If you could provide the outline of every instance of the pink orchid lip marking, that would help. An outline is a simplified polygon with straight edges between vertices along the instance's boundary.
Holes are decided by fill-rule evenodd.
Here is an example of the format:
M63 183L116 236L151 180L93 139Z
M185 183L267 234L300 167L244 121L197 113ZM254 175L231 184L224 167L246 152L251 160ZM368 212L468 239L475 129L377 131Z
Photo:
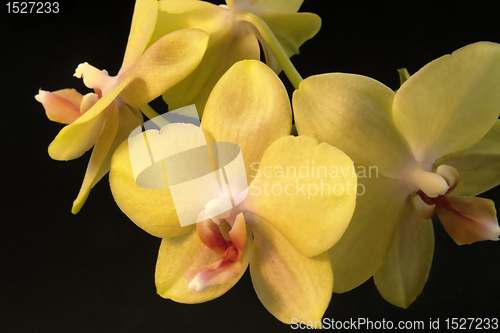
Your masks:
M432 198L428 196L421 190L420 189L417 193L425 204L432 206L439 207L443 209L453 209L452 205L445 195L440 195L434 198Z
M185 275L186 279L190 282L188 286L189 289L197 292L202 292L211 286L225 283L237 278L241 271L242 267L240 259L246 246L246 226L242 213L239 213L235 218L229 233L230 241L224 237L218 225L210 219L197 223L197 232L202 242L213 251L223 258L210 265L203 267L189 270ZM219 222L223 222L222 218Z

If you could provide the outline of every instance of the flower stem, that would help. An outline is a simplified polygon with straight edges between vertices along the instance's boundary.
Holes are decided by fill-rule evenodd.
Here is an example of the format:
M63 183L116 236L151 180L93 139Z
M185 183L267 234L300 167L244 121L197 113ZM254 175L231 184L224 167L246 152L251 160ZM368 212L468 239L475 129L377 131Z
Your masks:
M398 71L400 79L400 86L406 81L410 78L410 75L406 68L400 68L402 69L398 69Z
M300 83L303 79L291 62L287 54L274 34L267 24L259 17L247 11L242 11L238 13L237 19L240 21L244 21L250 23L256 28L264 42L270 48L283 70L295 89L298 89Z
M159 128L161 128L169 123L165 118L160 116L149 104L145 104L139 108L142 113L148 118L154 122Z

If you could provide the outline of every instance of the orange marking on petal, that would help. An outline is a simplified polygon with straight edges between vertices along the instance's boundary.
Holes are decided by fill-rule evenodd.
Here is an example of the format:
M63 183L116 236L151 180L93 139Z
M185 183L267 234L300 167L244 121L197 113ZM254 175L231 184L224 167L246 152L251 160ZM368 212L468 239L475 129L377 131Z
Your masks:
M245 219L244 221L243 213L237 214L237 216L232 228L229 232L230 237L232 242L239 253L238 259L240 258L246 246L246 239L247 241Z
M226 242L218 226L210 219L197 223L197 230L201 240L208 247L218 254L222 256L220 260L208 266L189 270L185 275L186 279L190 281L189 286L190 289L197 292L202 292L211 286L228 282L236 278L240 273L242 266L240 259L246 246L246 227L243 214L239 214L236 218L235 222L229 233L231 240Z
M218 254L223 256L228 247L228 243L223 236L219 228L211 219L208 219L197 223L197 231L200 238L203 243L213 251Z

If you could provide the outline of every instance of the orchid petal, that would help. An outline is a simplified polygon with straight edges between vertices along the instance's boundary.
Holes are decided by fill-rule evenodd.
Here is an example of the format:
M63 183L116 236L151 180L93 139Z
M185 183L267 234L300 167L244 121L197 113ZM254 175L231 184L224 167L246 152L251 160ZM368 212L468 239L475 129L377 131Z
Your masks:
M475 197L464 197L450 196L448 199L453 207L442 207L438 206L437 210L439 218L445 229L448 233L458 245L469 244L479 241L488 240L499 241L500 229L498 222L495 206L493 201L488 199Z
M158 22L150 41L150 45L158 40L165 35L178 30L188 28L199 29L211 34L225 27L228 23L230 19L230 14L227 9L204 1L190 0L164 0L158 2Z
M381 266L391 247L394 235L398 221L401 217L404 203L408 195L405 191L404 184L400 181L385 177L381 175L373 176L358 179L359 184L363 186L357 198L356 207L351 221L346 231L338 243L328 250L335 278L334 292L341 293L348 291L360 285L370 278Z
M200 30L192 29L184 29L169 34L163 37L147 49L145 53L128 69L120 75L133 76L134 80L120 93L121 97L130 105L134 107L139 107L151 101L185 78L198 66L204 55L209 38L208 34Z
M83 123L77 123L76 121L64 127L48 147L48 151L51 158L64 161L71 160L79 157L94 146L98 139L102 129L106 116L106 112L101 112L90 120Z
M61 89L63 90L54 91L53 94L65 99L73 105L79 105L82 101L82 94L81 94L74 89Z
M46 114L49 120L65 124L69 124L73 122L81 116L80 110L80 106L83 96L74 89L65 89L52 92L44 91L40 89L38 94L34 98L42 104L46 112Z
M117 148L128 136L133 129L141 125L137 118L136 114L127 105L120 103L122 105L118 106L114 101L108 108L107 116L100 136L93 150L85 175L84 180L77 197L73 203L72 213L77 214L85 202L92 188L110 169L112 155Z
M138 186L135 181L130 159L128 139L122 143L116 150L113 156L111 164L111 168L109 176L112 193L115 200L120 209L137 225L144 230L154 236L164 238L175 237L184 234L193 226L181 227L177 215L172 197L168 186L164 189L147 189Z
M465 150L445 155L433 164L437 166L443 164L452 166L458 171L460 178L457 188L453 191L453 195L460 196L475 196L484 192L500 184L500 120L497 120L492 128L483 139L473 146Z
M257 175L250 185L249 194L245 202L247 209L269 221L287 240L300 253L310 257L319 254L334 245L344 233L354 211L356 190L356 174L351 160L342 151L325 143L318 144L317 140L304 136L295 137L288 136L278 140L267 149L260 163Z
M59 133L50 145L48 149L50 157L57 160L70 160L81 156L95 144L101 132L103 123L106 116L104 111L134 77L128 77L117 86L112 89L100 99L86 112L71 124L64 127Z
M259 16L270 28L280 43L288 57L299 54L299 48L302 44L316 35L321 27L321 20L319 16L311 13L289 13L285 14L281 13L260 13ZM266 62L277 74L282 70L275 56L267 44L262 42L264 49L266 58ZM258 39L262 41L262 37Z
M165 12L177 14L181 14L197 10L210 8L213 9L225 10L219 6L205 1L193 0L159 0L158 3L158 8L160 13ZM192 24L196 24L193 21Z
M431 267L434 248L434 236L432 222L431 220L422 218L416 211L411 200L407 200L406 206L402 218L398 224L391 249L383 264L380 268L374 275L374 281L378 290L385 300L396 306L403 308L407 308L417 297L422 291L427 280Z
M320 142L326 141L344 151L357 164L369 166L377 166L380 173L388 177L398 177L412 160L411 150L405 140L395 127L392 120L391 109L394 92L379 82L367 77L350 74L332 73L310 77L301 82L299 89L294 92L293 99L294 115L298 133L315 138Z
M253 244L253 240L249 229L247 229L247 244L243 255L240 259L241 263L241 268L237 277L228 282L218 285L214 285L202 292L197 292L193 291L188 288L189 282L184 276L189 270L207 266L217 262L221 257L202 243L196 231L196 227L192 229L183 235L173 238L163 239L160 248L157 261L155 278L158 294L163 297L171 299L178 302L191 304L205 302L218 297L222 295L230 289L241 277L244 273L248 265Z
M72 213L77 214L85 202L89 194L91 189L104 175L102 172L98 175L99 171L107 156L117 133L119 117L119 111L115 101L108 106L102 130L95 145L84 177L84 180L79 193L73 204ZM111 158L109 155L109 162Z
M227 0L226 2L229 8L233 11L245 10L257 12L276 12L293 13L297 12L300 8L304 0L251 0L253 1L245 0Z
M241 149L247 175L247 179L251 180L257 169L251 167L252 163L260 161L267 148L280 137L291 133L292 114L287 92L280 79L264 64L258 61L243 61L237 63L228 70L214 88L207 103L202 122L202 127L211 141L220 142L231 142L237 144Z
M172 110L186 105L195 104L199 113L202 113L210 93L215 85L225 72L235 63L241 60L248 59L254 59L258 60L260 58L259 47L257 39L254 35L247 32L246 28L233 22L222 29L212 34L204 57L199 66L185 79L178 84L167 91L162 97Z
M312 258L303 255L294 248L278 230L273 227L271 223L259 216L251 213L245 213L254 234L254 247L251 258L250 271L254 287L258 297L268 311L281 321L289 325L294 317L300 320L321 320L324 313L330 302L333 284L333 276L326 251Z
M443 155L463 150L472 146L484 137L497 120L500 113L500 58L500 45L487 42L480 42L463 47L452 54L441 57L428 64L408 79L401 87L395 96L393 108L393 116L396 126L407 139L418 161L430 164Z
M153 33L157 20L158 4L158 0L138 0L135 4L133 17L132 19L131 28L124 57L121 70L125 70L132 66L139 58L144 51Z

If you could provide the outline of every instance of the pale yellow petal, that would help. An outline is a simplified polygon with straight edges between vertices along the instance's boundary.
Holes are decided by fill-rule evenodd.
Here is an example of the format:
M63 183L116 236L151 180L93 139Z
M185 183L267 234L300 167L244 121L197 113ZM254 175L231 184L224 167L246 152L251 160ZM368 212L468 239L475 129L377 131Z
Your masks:
M148 189L140 187L136 184L133 174L127 140L120 145L115 152L112 159L109 177L110 181L110 185L114 199L119 207L134 223L147 232L154 236L162 238L176 237L188 231L193 225L181 228L177 215L172 197L168 186L164 189Z
M407 139L417 159L421 162L431 164L441 156L468 148L477 143L491 128L499 117L500 109L500 44L486 42L480 42L463 47L452 54L441 57L428 64L410 77L401 87L395 96L393 108L393 116L396 126Z
M109 107L103 130L94 148L85 175L84 180L77 197L73 203L72 213L77 214L85 202L91 190L104 175L109 172L113 153L122 142L127 139L131 131L143 123L137 120L136 110L132 111L127 105L121 104L118 108L116 103L112 102Z
M124 57L121 70L125 70L132 66L135 61L139 58L144 51L153 33L157 20L158 4L158 0L137 0L135 4L133 17L132 19L131 28Z
M199 303L209 301L222 295L235 285L244 273L248 265L253 245L253 239L250 231L247 227L247 244L244 253L240 260L242 264L242 268L237 278L229 282L219 285L212 286L202 292L197 292L193 291L188 288L189 281L185 278L185 273L192 269L207 266L222 258L202 243L197 233L196 228L192 228L189 232L177 237L167 239L163 239L159 251L156 269L155 279L158 294L164 298L168 298L181 303Z
M355 210L351 221L346 231L338 243L328 250L330 257L335 278L334 292L340 293L348 291L360 285L370 278L381 266L391 247L397 223L401 216L405 201L408 195L405 191L404 184L400 181L392 179L367 171L364 177L358 177L358 194Z
M167 91L162 97L168 105L170 110L176 109L186 105L195 104L200 115L202 114L209 95L215 85L225 72L235 63L241 60L250 59L254 59L258 60L260 57L260 52L257 38L246 30L245 26L233 22L220 30L212 34L205 54L203 59L197 68L185 79Z
M174 32L163 37L149 48L131 67L121 74L125 77L133 76L134 80L121 92L120 96L130 105L134 107L139 107L151 101L185 78L198 66L204 55L208 42L209 36L204 31L193 29L185 29Z
M101 98L86 112L72 123L64 127L59 133L50 145L48 150L49 154L53 159L60 160L70 160L81 156L95 144L100 134L105 117L104 111L108 106L121 92L133 78L132 76L121 81L119 85L113 88Z
M433 165L438 166L443 164L452 166L458 171L460 178L458 185L452 193L455 196L475 196L484 192L500 184L500 120L497 120L494 126L486 135L483 139L473 146L465 150L446 155L436 161Z
M243 61L235 64L220 80L214 88L207 103L202 121L202 127L211 141L222 142L232 142L238 145L241 149L248 179L251 180L257 169L251 167L252 163L260 161L266 150L272 143L281 137L290 134L292 122L292 113L287 92L280 79L264 64L258 61Z
M79 157L94 146L98 139L101 132L104 121L106 117L106 112L102 112L91 119L83 123L74 122L64 127L59 133L49 146L48 151L51 158L64 161L74 159Z
M251 221L251 228L254 234L254 247L251 259L250 270L252 281L258 297L267 310L279 320L287 324L291 324L293 318L303 321L320 321L330 301L333 284L333 276L327 253L324 252L314 257L310 258L301 254L274 228L270 222L254 214L246 213L245 217Z
M101 132L92 152L92 153L79 194L73 203L72 213L74 214L78 213L85 202L89 194L91 189L102 177L106 173L99 172L107 156L109 155L108 168L109 171L109 163L111 159L111 155L109 152L117 132L119 119L119 112L116 102L112 102L108 107L106 113L106 118Z
M398 224L391 249L381 268L374 275L374 281L380 293L386 300L392 304L405 309L413 302L422 291L427 280L431 267L434 248L434 236L432 222L430 219L423 219L416 211L411 200L407 200L405 210L401 219Z
M299 48L302 44L316 35L321 27L321 20L319 16L311 13L260 13L259 16L270 28L280 43L288 57L299 54ZM259 38L263 46L266 57L266 63L276 72L278 73L282 70L276 58L266 43L264 43L262 38Z
M377 166L380 173L388 177L398 177L406 167L413 159L408 144L395 127L392 120L391 110L394 92L379 82L370 78L358 75L337 73L333 73L309 77L303 81L293 95L293 104L296 127L299 134L314 137L320 142L325 141L339 148L352 158L355 163L368 166Z
M201 115L210 92L219 79L235 62L246 59L260 59L258 40L242 25L231 21L231 13L225 8L202 1L167 0L159 2L159 14L158 23L151 41L155 41L164 35L176 30L188 28L200 29L210 34L210 40L204 57L197 69L184 80L165 93L163 97L171 110L195 103L199 113Z
M157 2L159 11L171 13L176 14L181 14L189 12L196 10L212 8L216 8L222 10L223 8L214 4L205 1L193 0L161 0ZM194 21L192 24L196 24Z
M307 256L317 255L334 245L345 231L353 213L356 199L356 174L351 160L340 150L326 143L318 144L317 140L304 136L295 137L288 136L278 140L268 148L260 163L252 167L258 167L258 171L249 188L249 193L245 203L249 211L259 215L267 220L301 253Z
M233 11L246 10L257 12L274 12L293 13L298 11L302 4L304 0L251 0L253 1L245 0L227 0L226 2L229 8L232 8Z
M211 34L220 30L228 24L230 19L230 14L228 10L224 8L204 1L190 0L164 0L158 2L158 21L149 45L151 45L165 35L175 31L188 28L199 29Z

